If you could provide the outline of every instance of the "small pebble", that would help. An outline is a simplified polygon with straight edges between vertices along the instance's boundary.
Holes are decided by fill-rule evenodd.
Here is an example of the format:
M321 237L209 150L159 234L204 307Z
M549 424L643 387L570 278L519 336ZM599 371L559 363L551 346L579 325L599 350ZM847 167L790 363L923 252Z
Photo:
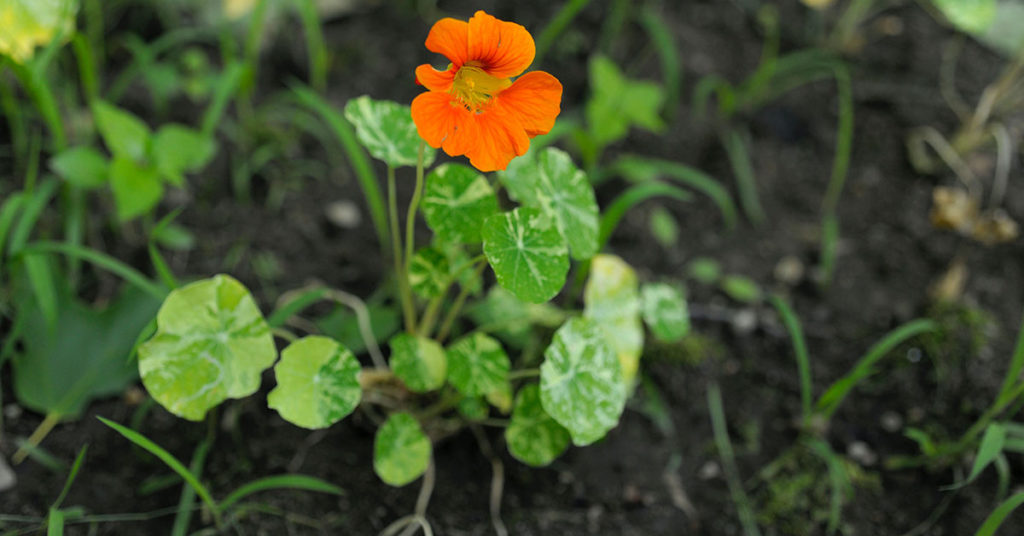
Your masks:
M5 406L3 410L4 417L11 420L15 420L19 418L23 413L23 409L18 404L12 403Z
M757 326L758 322L757 313L752 309L743 309L736 312L732 318L732 326L737 335L743 336L752 333Z
M880 418L880 423L883 429L891 433L899 432L903 426L903 419L901 415L893 411L885 411Z
M0 455L0 492L3 492L12 488L16 485L17 481L16 475L4 457Z
M773 274L776 280L788 286L794 286L800 283L804 276L805 272L805 265L798 257L791 255L787 255L778 262L773 270Z
M708 461L701 466L698 471L698 478L702 480L710 480L718 477L721 473L720 465L714 461Z
M917 363L921 360L922 356L922 352L918 347L913 347L908 350L906 356L907 360L912 363Z
M878 457L876 453L863 441L854 441L847 446L847 454L850 458L864 466L869 467L877 463Z
M325 215L328 221L341 228L346 229L356 228L360 225L362 218L360 210L357 204L349 200L340 200L329 203L325 208Z

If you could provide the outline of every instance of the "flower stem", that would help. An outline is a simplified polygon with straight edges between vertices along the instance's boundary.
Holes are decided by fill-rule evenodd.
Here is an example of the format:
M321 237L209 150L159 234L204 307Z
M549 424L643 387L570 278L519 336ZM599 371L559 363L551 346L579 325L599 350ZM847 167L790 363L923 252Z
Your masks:
M443 342L447 337L456 319L470 292L470 287L462 286L460 292L444 320L436 338L437 342ZM479 275L487 265L487 263L480 263L476 269L476 274Z
M407 295L411 317L411 321L407 317L407 330L411 333L416 333L416 320L415 315L412 311L412 300L408 277L415 244L415 224L416 214L422 193L424 180L424 144L422 140L419 145L415 188L408 209L406 224L406 233L404 271L401 275L404 287L404 291Z
M402 260L402 246L399 227L395 179L395 171L393 167L388 165L388 197L389 225L391 233L392 253L394 260L398 297L402 307L405 326L407 331L411 333L415 331L415 313L412 301L411 291L408 282L407 266Z

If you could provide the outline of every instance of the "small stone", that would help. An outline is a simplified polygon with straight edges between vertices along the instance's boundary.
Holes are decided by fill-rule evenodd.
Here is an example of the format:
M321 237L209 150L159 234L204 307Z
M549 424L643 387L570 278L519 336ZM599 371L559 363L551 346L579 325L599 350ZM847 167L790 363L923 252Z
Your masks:
M907 360L912 363L918 363L922 358L923 353L920 348L914 347L908 349L906 355Z
M126 405L132 406L136 406L142 403L146 398L145 392L137 386L132 386L125 390L123 394L123 399Z
M361 212L357 204L349 200L340 200L329 203L325 208L325 217L333 224L344 229L350 229L358 227L360 225L362 218Z
M757 313L752 309L743 309L736 312L732 318L732 326L737 335L743 336L748 335L754 331L758 324L758 320Z
M804 276L806 269L804 264L798 257L791 255L787 255L778 262L773 270L773 274L776 280L788 286L794 286L800 283Z
M925 410L923 408L914 406L908 410L907 415L908 422L913 423L919 423L925 418L926 414Z
M0 455L0 492L3 492L12 488L16 485L17 481L16 475L4 457Z
M880 418L880 423L883 429L891 433L899 432L903 426L903 418L899 413L892 411L885 411Z
M19 418L23 413L23 408L15 403L11 403L3 407L3 414L6 419L15 420Z
M854 441L847 446L847 456L864 466L869 467L877 463L878 457L876 453L863 441Z
M698 478L702 480L710 480L718 477L721 473L720 465L715 461L708 461L701 466L698 471Z

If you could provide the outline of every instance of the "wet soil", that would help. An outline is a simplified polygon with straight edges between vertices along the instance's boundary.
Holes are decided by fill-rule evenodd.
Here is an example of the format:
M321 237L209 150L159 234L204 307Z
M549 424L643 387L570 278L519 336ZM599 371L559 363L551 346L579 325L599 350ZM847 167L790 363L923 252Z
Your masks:
M954 181L950 173L932 177L915 174L904 156L907 129L927 123L949 133L957 123L939 91L941 45L954 36L914 3L884 12L902 24L900 32L875 39L851 58L856 128L852 163L840 210L841 240L834 284L824 291L807 276L793 285L777 281L773 270L784 257L795 257L811 272L817 260L820 207L834 152L837 102L834 82L821 81L791 92L750 117L752 156L767 222L726 231L714 205L698 195L689 204L662 203L678 220L681 232L677 246L662 247L650 235L647 209L629 213L608 247L636 267L644 280L683 280L689 260L703 255L719 260L727 272L744 275L789 298L805 327L816 395L849 370L867 348L894 327L929 312L928 288L959 255L970 272L962 300L991 314L985 344L976 351L950 356L930 355L921 340L900 347L842 406L823 437L841 454L854 444L865 444L879 461L860 467L868 477L843 512L844 534L897 535L909 532L930 517L949 492L939 489L953 481L952 471L886 470L881 462L890 456L916 453L914 443L882 422L894 415L906 425L940 427L953 436L966 429L993 399L1007 364L1024 304L1024 240L988 248L929 225L932 187ZM799 385L790 343L771 309L734 303L712 288L692 283L688 289L696 330L709 341L702 358L680 359L680 348L652 345L644 369L663 399L674 432L668 433L641 410L650 397L640 392L615 430L595 446L571 449L548 468L530 469L505 454L496 429L486 433L506 468L501 515L511 534L742 534L712 438L705 393L710 382L719 383L742 477L759 497L758 471L792 446L798 437ZM198 233L196 249L170 257L175 272L200 277L227 270L252 288L267 310L281 292L315 280L367 296L380 281L382 261L354 176L344 161L287 189L276 206L269 206L267 178L256 177L251 203L240 203L233 195L224 160L196 178L179 222ZM240 520L240 534L374 534L413 509L418 486L394 489L372 474L372 424L356 415L323 432L309 433L284 422L255 396L227 406L203 476L218 497L253 478L287 472L312 474L343 487L341 498L302 492L267 492L258 497L265 508ZM715 72L737 83L755 69L764 39L746 2L665 2L661 9L686 66L679 112L662 135L635 131L605 157L630 152L680 161L706 170L731 185L731 171L712 124L694 118L688 99L698 78ZM420 46L434 14L417 12L410 2L382 2L328 20L324 31L333 55L329 98L338 104L363 93L408 103L418 92L410 75L414 65L436 59ZM95 414L127 423L137 408L121 399L96 403L85 418L57 426L43 446L58 459L70 461L82 444L89 443L89 456L65 504L84 506L90 513L157 512L178 503L179 485L143 495L138 486L169 471L92 418ZM437 482L428 515L437 535L493 534L488 508L492 465L468 430L437 444L435 452ZM601 37L609 2L588 5L542 65L563 81L566 114L578 113L586 97L586 60ZM988 474L958 492L925 535L971 535L995 505L996 477ZM0 495L0 512L42 517L65 478L31 461L17 466L18 486ZM558 7L552 2L440 2L437 7L464 19L477 7L538 32ZM185 460L208 430L152 407L139 430ZM640 26L629 24L612 42L608 53L634 77L659 80L658 60ZM972 103L1004 64L1002 59L969 41L962 56L958 87ZM289 77L304 77L302 44L285 41L267 49L260 91L283 89ZM70 534L165 534L171 515L152 519L70 527ZM781 9L783 52L807 46L808 12L787 2ZM324 216L327 202L352 200L364 209L362 223L352 229L335 226ZM12 438L27 436L42 419L26 412L5 419L4 453L13 452ZM314 139L300 138L302 157L334 163L334 156ZM1024 216L1024 197L1011 186L1005 209L1019 220ZM613 179L597 189L602 205L620 193L625 184ZM1009 518L1002 534L1024 532L1024 513ZM768 534L802 534L780 520ZM756 319L750 329L735 325L736 313ZM146 268L145 253L126 254ZM1011 456L1012 474L1024 468ZM951 373L937 377L935 362ZM14 403L5 387L4 407Z

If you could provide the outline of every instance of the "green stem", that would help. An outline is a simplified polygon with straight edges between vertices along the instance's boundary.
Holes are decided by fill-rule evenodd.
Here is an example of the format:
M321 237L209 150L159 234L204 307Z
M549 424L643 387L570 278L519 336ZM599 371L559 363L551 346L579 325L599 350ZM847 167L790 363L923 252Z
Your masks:
M437 342L443 342L448 336L456 318L469 295L470 291L469 287L463 287L445 318L443 322L436 338ZM475 271L478 277L487 265L486 263L481 263Z
M402 276L406 290L410 294L408 298L411 306L412 301L408 278L415 245L415 229L416 215L422 194L424 179L424 161L425 143L421 140L419 145L416 175L416 181L413 194L409 204L406 221L406 235L404 265L404 271ZM411 328L411 332L416 332L415 316L413 313Z
M528 369L524 369L512 371L508 374L508 380L513 381L519 379L527 378L536 377L540 375L540 368L530 368Z
M405 264L402 257L402 245L399 228L399 219L398 215L395 171L393 167L389 165L387 174L388 186L388 207L392 249L397 285L398 299L402 306L404 321L407 332L411 333L415 331L416 320Z
M436 325L441 306L451 286L462 276L463 272L478 263L487 261L483 254L459 264L455 269L451 271L448 279L445 283L442 291L430 301L419 324L419 335L425 337L429 337Z

